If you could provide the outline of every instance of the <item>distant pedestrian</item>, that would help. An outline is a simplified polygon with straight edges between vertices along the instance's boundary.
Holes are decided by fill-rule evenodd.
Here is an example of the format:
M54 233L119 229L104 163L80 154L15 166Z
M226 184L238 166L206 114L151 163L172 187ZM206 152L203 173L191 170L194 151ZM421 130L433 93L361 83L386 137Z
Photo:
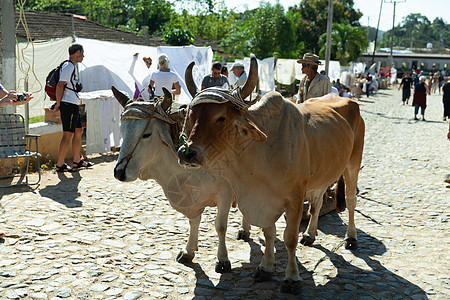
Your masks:
M436 72L432 75L430 73L430 75L431 93L436 94L437 89L438 91L439 83L439 74L440 73ZM440 90L439 88L439 92L440 94Z
M446 81L442 88L443 92L443 105L444 107L443 120L446 121L447 117L450 121L450 79L447 81Z
M415 86L414 90L413 103L412 103L414 107L414 120L418 120L417 116L420 106L421 110L422 120L425 121L424 114L426 107L426 98L427 94L430 95L430 89L428 85L426 83L426 77L424 76L420 76L419 81Z
M406 72L404 77L402 79L398 89L399 91L401 87L402 89L402 99L403 105L405 105L405 101L407 105L411 94L411 89L413 86L413 81L409 74L409 72Z
M441 89L444 83L444 77L440 71L439 73L438 82L439 90L439 94L441 93Z

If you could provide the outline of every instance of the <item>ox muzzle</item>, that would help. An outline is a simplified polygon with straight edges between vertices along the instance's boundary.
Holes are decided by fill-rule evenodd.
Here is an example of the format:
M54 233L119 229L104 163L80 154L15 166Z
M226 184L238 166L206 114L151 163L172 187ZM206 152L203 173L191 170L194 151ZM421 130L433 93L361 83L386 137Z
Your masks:
M123 166L116 165L114 169L114 176L117 180L122 181L126 181L126 168L121 167Z
M178 152L179 164L181 165L190 168L197 168L201 167L202 164L200 158L202 157L201 153L202 152L195 148L197 147L190 145L191 146L183 145L179 148L177 154Z

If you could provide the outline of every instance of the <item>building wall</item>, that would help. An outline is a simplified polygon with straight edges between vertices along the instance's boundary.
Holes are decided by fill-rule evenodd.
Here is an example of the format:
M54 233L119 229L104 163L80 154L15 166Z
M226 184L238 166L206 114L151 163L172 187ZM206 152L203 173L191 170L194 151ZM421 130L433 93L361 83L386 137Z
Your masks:
M405 71L407 70L416 69L419 67L426 72L434 68L434 70L450 70L450 55L426 54L397 54L393 53L393 60L394 64L397 69L401 69L403 67ZM380 62L382 67L390 66L390 59L389 54L381 53L375 53L375 61L376 63ZM369 67L372 63L372 55L368 54L363 54L359 59L360 62L365 62Z

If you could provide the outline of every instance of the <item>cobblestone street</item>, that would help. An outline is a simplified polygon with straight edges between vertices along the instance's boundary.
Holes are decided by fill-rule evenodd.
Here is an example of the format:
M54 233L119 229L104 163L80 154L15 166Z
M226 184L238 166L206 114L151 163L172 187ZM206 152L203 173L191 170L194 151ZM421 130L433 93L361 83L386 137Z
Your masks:
M252 227L250 242L236 240L241 216L235 207L230 214L226 241L232 268L232 273L220 274L215 272L218 240L214 225L216 208L207 208L203 214L199 236L199 247L192 264L182 265L175 260L179 250L185 246L189 231L189 221L169 205L159 185L154 180L125 183L115 179L113 171L117 154L94 156L95 167L71 174L45 173L39 187L0 188L0 231L6 232L6 237L0 240L0 299L281 299L450 299L450 184L444 182L446 174L450 174L450 142L446 137L449 123L442 121L442 96L434 95L428 97L425 121L413 121L413 107L401 105L401 91L391 88L359 101L366 128L364 156L358 184L359 191L356 217L359 245L356 251L345 250L341 242L346 232L347 212L326 214L319 219L319 233L312 247L298 245L297 254L302 281L302 292L296 296L279 293L287 261L287 253L283 243L284 217L277 221L276 270L272 280L264 283L254 283L251 275L260 262L264 248L263 234L259 228Z

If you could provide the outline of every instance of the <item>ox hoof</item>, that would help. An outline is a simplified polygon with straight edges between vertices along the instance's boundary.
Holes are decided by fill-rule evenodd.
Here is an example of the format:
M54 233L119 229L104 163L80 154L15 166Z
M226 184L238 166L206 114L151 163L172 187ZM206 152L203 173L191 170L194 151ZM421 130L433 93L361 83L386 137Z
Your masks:
M221 262L222 261L217 262L215 268L215 272L218 273L227 273L231 272L231 264L229 260L228 260Z
M250 233L245 231L245 230L240 229L237 236L237 240L241 240L248 241L250 238Z
M301 244L306 246L310 246L314 243L315 239L310 236L306 234L303 234L303 236L300 242Z
M345 249L354 250L358 249L357 248L358 242L356 238L347 238L345 241Z
M300 281L286 280L284 280L283 283L280 288L280 292L283 293L287 293L296 295L300 293L301 291L301 286Z
M176 258L177 262L182 263L182 264L191 263L194 257L194 255L188 254L185 250L181 250L177 256Z
M254 280L257 282L262 282L270 280L273 274L273 272L268 272L264 270L259 266L258 266L253 275Z

